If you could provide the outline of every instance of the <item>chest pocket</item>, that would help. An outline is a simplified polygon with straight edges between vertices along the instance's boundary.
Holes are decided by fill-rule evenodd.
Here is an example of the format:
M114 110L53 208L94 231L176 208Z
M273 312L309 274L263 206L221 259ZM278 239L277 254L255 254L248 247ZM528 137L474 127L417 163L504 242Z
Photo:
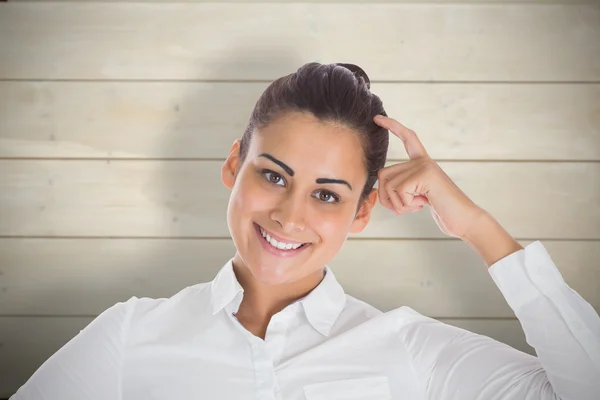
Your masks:
M387 377L369 377L367 378L349 379L312 384L303 387L304 393L307 400L391 400L391 394Z

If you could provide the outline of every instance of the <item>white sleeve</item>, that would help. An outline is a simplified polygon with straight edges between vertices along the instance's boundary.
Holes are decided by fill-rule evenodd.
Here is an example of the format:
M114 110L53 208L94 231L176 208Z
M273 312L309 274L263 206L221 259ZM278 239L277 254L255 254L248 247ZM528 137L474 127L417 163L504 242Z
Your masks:
M592 306L567 285L542 244L538 240L499 261L489 268L490 274L519 320L523 329L528 343L536 350L536 358L490 338L451 326L429 318L423 317L408 325L403 337L414 366L415 372L427 399L448 399L531 400L535 399L594 400L600 399L600 319Z
M104 311L61 348L46 360L27 381L9 400L64 400L68 399L87 400L121 400L121 367L124 345L129 322L136 297L132 297L126 302L119 302Z

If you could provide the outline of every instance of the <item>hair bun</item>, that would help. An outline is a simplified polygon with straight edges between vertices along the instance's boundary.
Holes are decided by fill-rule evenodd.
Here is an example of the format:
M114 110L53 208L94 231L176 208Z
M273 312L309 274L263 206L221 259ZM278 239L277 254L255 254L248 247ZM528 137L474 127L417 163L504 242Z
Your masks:
M370 89L370 80L368 76L364 70L358 66L354 64L346 63L337 63L337 65L342 66L351 71L354 75L359 76L363 78L368 88Z

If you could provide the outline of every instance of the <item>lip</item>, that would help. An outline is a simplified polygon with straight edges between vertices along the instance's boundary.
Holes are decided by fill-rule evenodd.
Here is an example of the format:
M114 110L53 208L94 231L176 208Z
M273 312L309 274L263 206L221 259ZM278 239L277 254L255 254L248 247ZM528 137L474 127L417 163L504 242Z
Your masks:
M280 257L292 257L298 254L303 251L307 248L311 246L311 244L307 244L297 249L284 250L278 249L274 247L269 243L267 241L262 235L260 231L260 226L254 222L254 227L257 234L260 242L264 249L270 253ZM290 241L289 244L299 244L302 242L294 242ZM274 236L275 240L278 239ZM283 240L282 242L288 243Z
M274 234L263 227L255 223L254 224L268 233L271 237L279 242L282 242L288 244L303 244L306 242L301 242L293 240L280 237Z

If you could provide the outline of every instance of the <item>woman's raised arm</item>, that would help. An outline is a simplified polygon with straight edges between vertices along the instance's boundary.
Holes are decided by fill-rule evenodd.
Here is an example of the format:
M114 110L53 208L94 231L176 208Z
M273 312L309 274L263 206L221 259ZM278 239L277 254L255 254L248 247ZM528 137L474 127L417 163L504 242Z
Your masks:
M491 339L423 317L403 328L402 336L413 359L413 363L427 399L455 399L459 400L492 399L545 399L582 400L600 399L600 319L592 306L567 285L544 247L538 240L524 249L492 216L469 199L427 153L415 132L389 117L377 116L373 122L388 129L403 142L410 160L383 168L379 173L379 197L382 205L399 215L420 210L427 204L437 225L446 235L462 239L487 263L488 270L522 325L527 341L536 351L538 358L526 354Z

